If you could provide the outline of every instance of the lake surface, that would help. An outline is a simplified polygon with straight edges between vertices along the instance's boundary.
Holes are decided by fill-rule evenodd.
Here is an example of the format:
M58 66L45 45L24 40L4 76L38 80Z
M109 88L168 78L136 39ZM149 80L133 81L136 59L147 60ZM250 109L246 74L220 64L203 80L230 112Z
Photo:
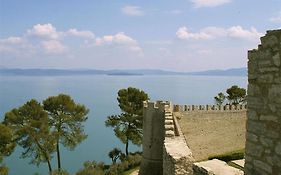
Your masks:
M143 90L149 94L151 101L160 100L167 100L171 101L175 104L214 104L213 97L233 85L237 85L246 88L247 84L247 77L185 76L114 76L98 75L96 76L52 76L48 77L41 76L37 77L31 76L0 76L0 119L2 120L5 113L9 111L13 108L21 106L27 101L33 98L41 102L49 96L54 96L63 93L71 95L75 101L85 105L91 110L88 115L88 119L85 124L85 132L89 135L86 140L76 147L75 151L71 151L64 149L61 151L62 163L62 167L72 174L73 174L83 167L83 162L89 160L103 161L109 164L108 152L116 146L124 151L124 146L115 136L112 129L105 127L104 122L109 115L116 114L120 112L116 98L118 90L122 88L135 87ZM21 149L17 148L15 152L9 157L5 159L5 163L10 169L10 175L31 175L37 172L46 175L48 169L45 163L39 167L29 164L29 159L20 159ZM136 151L142 148L130 145L129 151ZM54 155L53 164L53 168L56 169L56 160Z

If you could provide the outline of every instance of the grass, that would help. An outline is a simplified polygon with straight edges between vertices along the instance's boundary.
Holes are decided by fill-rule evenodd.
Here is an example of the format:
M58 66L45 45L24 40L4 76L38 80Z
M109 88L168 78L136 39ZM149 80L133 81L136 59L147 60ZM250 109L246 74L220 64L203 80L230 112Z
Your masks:
M240 149L242 150L231 151L233 152L228 152L223 154L211 156L208 157L209 160L213 159L217 159L227 162L234 160L243 159L244 157L245 149Z
M123 173L122 175L129 175L140 168L139 165L138 167L134 167L134 168L124 172Z

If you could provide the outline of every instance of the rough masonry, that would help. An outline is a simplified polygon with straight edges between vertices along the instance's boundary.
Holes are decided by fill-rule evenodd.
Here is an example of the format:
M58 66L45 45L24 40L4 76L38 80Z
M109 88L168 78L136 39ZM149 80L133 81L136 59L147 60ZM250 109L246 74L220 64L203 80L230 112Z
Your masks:
M281 30L274 30L272 31L268 31L266 35L261 38L261 44L255 49L248 52L248 95L247 100L248 108L247 115L246 138L245 175L281 175L281 66L281 61L280 57L281 53Z
M176 119L173 114L173 105L169 102L163 102L159 101L155 103L153 102L144 102L143 121L143 158L142 160L139 174L142 175L191 175L193 174L192 170L193 158L190 150L187 145L184 137L181 131Z

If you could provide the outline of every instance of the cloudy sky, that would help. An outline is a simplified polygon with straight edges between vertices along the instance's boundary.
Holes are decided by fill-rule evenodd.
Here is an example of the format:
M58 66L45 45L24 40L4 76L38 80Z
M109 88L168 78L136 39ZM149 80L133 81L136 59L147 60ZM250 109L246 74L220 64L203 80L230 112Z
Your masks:
M224 69L238 67L245 67L247 63L247 50L256 48L259 43L259 38L268 30L281 28L281 0L155 0L151 1L147 0L52 0L45 1L35 0L0 0L0 67L13 68L67 68L82 69L86 68L95 69L137 69L141 68L150 69L160 69L178 71L195 71L211 69Z

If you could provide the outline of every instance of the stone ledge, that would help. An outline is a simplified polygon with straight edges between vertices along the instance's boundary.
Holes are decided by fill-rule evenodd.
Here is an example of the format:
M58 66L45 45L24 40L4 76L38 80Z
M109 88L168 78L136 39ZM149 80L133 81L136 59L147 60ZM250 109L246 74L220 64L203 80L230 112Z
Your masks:
M193 164L193 169L194 175L244 175L244 172L236 168L229 166L226 162L216 159L212 159L214 160L210 160L196 163Z

